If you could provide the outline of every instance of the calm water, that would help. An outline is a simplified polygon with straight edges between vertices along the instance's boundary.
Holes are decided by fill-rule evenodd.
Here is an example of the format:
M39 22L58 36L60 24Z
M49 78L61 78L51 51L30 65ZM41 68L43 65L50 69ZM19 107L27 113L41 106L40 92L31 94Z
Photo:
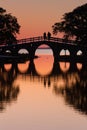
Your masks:
M20 64L21 63L17 64L16 63L12 64L1 64L0 67L0 130L87 130L87 68L86 64L72 63L59 62L55 63L51 52L47 50L43 51L40 50L36 52L36 54L40 53L39 58L35 59L32 63L28 61L26 63Z

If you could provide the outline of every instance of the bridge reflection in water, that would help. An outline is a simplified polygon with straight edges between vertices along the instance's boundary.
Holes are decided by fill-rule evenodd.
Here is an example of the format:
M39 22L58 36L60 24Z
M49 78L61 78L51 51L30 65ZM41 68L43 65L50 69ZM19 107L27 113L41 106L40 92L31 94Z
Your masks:
M6 105L16 100L20 91L19 92L19 87L17 84L15 87L14 81L16 81L17 77L20 75L24 76L22 77L27 77L30 83L33 79L33 82L37 81L43 84L44 87L52 87L53 93L54 94L59 97L60 93L64 98L66 104L81 112L85 114L87 114L87 76L87 65L86 63L82 63L68 62L54 62L52 66L51 65L52 69L49 71L48 72L50 73L43 74L45 75L39 73L37 68L35 67L37 66L35 61L30 62L30 61L25 62L27 63L21 64L17 63L5 64L1 64L0 67L0 111L2 111L5 107L6 109ZM43 70L43 66L41 66L42 68Z

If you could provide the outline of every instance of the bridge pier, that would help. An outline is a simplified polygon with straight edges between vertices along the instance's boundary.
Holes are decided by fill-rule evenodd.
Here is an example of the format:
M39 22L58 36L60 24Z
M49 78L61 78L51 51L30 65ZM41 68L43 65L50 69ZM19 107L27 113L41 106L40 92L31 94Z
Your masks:
M56 46L57 47L53 47L52 51L53 49L53 53L54 61L56 63L58 60L60 55L60 51L61 49L60 48Z
M29 60L32 62L34 60L35 56L35 51L31 50L33 51L30 51L29 56Z

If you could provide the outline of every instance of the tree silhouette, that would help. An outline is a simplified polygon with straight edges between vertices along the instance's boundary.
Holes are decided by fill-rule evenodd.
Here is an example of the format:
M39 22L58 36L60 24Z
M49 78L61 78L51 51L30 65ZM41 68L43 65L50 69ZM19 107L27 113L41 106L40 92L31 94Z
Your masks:
M63 38L64 37L66 39L74 38L75 40L76 41L83 44L84 42L84 45L87 41L87 4L85 4L76 8L71 12L67 13L64 14L62 19L61 22L59 22L55 23L52 27L53 30L53 34L57 34L59 32L65 33L64 34Z
M7 14L5 9L4 9L0 7L0 44L3 44L1 43L6 44L10 44L14 42L15 40L16 42L16 34L19 33L20 25L19 25L16 17L11 15L12 14Z

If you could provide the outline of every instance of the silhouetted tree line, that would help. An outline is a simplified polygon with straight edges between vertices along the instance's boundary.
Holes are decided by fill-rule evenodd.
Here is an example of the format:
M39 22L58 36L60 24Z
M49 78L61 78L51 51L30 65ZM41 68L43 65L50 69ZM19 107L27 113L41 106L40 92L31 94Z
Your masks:
M74 40L75 38L76 43L80 43L85 44L87 43L87 4L85 4L76 8L71 12L67 13L64 14L62 20L61 18L61 22L58 22L56 23L52 26L53 30L53 34L56 34L60 32L64 34L63 37L68 40L69 39L73 38Z
M74 38L77 44L79 41L79 43L86 44L87 40L87 4L85 4L76 8L71 12L67 13L64 14L62 19L61 22L58 22L56 23L52 26L53 30L53 34L56 34L60 32L64 34L64 38L68 40L72 38ZM4 43L9 44L14 43L12 42L16 41L16 34L19 33L20 26L18 22L16 17L11 15L10 13L6 13L6 10L0 7L0 43ZM50 33L48 33L48 40L51 36ZM44 34L44 38L46 38L46 34Z
M19 33L20 25L19 25L16 17L11 15L10 13L8 14L7 15L6 10L0 7L0 44L10 44L14 42L15 40L16 42L16 34Z

